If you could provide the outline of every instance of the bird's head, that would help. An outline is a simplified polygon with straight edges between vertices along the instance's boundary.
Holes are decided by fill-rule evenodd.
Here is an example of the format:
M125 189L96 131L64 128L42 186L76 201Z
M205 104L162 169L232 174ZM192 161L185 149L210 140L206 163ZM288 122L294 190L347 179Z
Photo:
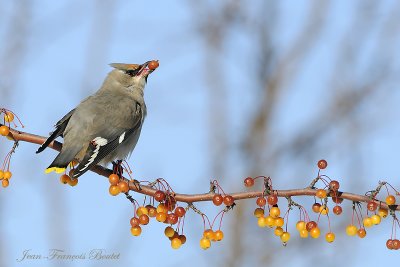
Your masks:
M132 88L136 88L143 89L147 81L149 74L153 72L158 66L158 61L152 60L153 61L148 61L140 65L138 64L113 63L109 65L115 69L110 73L110 74L114 80L121 84L123 87Z

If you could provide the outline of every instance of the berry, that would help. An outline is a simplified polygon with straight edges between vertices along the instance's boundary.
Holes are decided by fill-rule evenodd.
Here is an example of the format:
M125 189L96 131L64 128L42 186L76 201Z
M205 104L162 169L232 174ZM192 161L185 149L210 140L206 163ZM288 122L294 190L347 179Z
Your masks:
M174 230L173 236L167 238L171 241L172 241L172 239L180 237L179 236L179 234L175 231Z
M165 205L168 211L172 211L174 210L176 205L176 201L174 197L170 196L169 196L166 198Z
M109 177L109 183L112 185L117 185L119 181L119 176L115 174L111 174Z
M322 205L320 208L319 213L321 213L323 215L327 215L329 211L329 209L326 205Z
M335 239L335 234L331 232L330 232L326 234L325 237L325 238L328 243L332 243Z
M217 206L220 206L221 205L223 201L223 197L219 194L216 194L214 195L212 201L213 199L213 204Z
M71 178L68 182L69 185L72 186L72 187L77 185L78 183L78 178L74 178L74 179Z
M333 191L338 191L338 190L340 186L339 182L335 180L332 180L329 184L329 188Z
M146 207L142 206L141 206L137 208L136 212L137 216L141 216L143 214L148 215L148 209Z
M387 248L391 250L393 249L393 240L392 239L388 239L386 243Z
M8 127L4 125L0 127L0 134L3 136L8 136L9 132L10 132Z
M115 196L119 194L120 192L120 190L118 186L116 185L110 185L109 189L109 193L113 196Z
M265 218L266 227L267 225L270 229L271 228L274 226L275 222L275 218L271 217L272 216L268 216L266 217Z
M215 234L215 240L217 241L221 241L223 239L224 235L224 233L220 230L216 230L214 234Z
M234 203L234 199L233 197L229 195L225 195L223 198L223 201L226 206L232 206Z
M372 226L373 225L373 221L372 220L370 217L367 217L363 219L363 225L368 228Z
M317 223L314 221L310 221L306 223L306 229L309 233L313 228L315 228L317 227Z
M256 204L261 207L265 206L267 202L267 200L263 197L258 197L256 201Z
M211 246L211 242L210 240L206 238L202 238L200 241L200 247L205 250L209 248Z
M318 189L316 192L316 197L321 198L319 199L323 199L327 197L327 192L323 189Z
M149 216L147 214L143 214L139 216L139 220L141 225L147 225L149 222Z
M309 232L305 229L301 230L299 233L301 238L308 238Z
M394 250L396 250L400 249L400 241L397 239L393 239L392 242L392 246Z
M214 234L214 231L211 229L206 229L203 233L203 238L206 238L211 240Z
M357 230L357 234L360 238L364 238L366 235L366 230L363 228L361 228Z
M310 233L311 237L315 238L315 239L319 237L320 235L320 229L317 227L313 227L315 228L311 229Z
M277 217L279 218L275 218L274 221L274 226L281 227L284 225L284 219L281 217Z
M279 207L273 207L270 209L270 213L269 213L271 217L276 218L280 216L280 211Z
M371 201L367 203L367 209L370 211L375 211L377 209L378 205L376 202L372 201Z
M157 190L154 195L155 200L159 202L161 202L165 200L166 195L163 191L159 190Z
M298 221L296 224L296 229L300 232L302 230L306 229L306 223L303 221Z
M348 225L346 228L346 234L350 236L352 236L356 235L357 231L357 227L354 225Z
M12 177L12 173L9 171L5 171L4 174L3 178L8 180Z
M4 118L5 122L12 122L14 120L14 116L13 113L9 112L5 112L7 113L4 115Z
M280 237L281 241L285 243L289 241L290 239L290 233L288 232L283 232L281 236Z
M171 213L167 214L167 220L166 218L167 223L172 224L176 224L178 221L179 217L174 213Z
M167 213L168 210L167 209L165 205L161 203L157 206L156 211L159 212Z
M258 217L257 223L259 227L263 228L267 226L267 224L266 217Z
M340 215L342 212L342 207L337 205L335 207L334 205L333 212L335 215Z
M327 161L323 159L322 159L318 161L317 165L319 169L325 169L327 166Z
M312 208L313 212L318 213L320 212L321 204L319 203L314 203L312 206Z
M267 200L268 204L272 206L276 205L278 201L278 197L275 195L269 195L267 198Z
M135 217L133 217L130 219L130 223L132 227L138 226L140 223L140 222L139 218Z
M155 207L151 205L146 205L146 207L148 211L148 216L151 217L155 217L157 213L157 211Z
M166 237L173 237L174 233L175 233L174 229L170 226L169 226L165 228L164 233Z
M260 217L264 216L264 210L261 208L256 208L254 211L254 215L256 218L260 218Z
M247 177L244 181L244 185L247 187L252 187L254 184L254 179L250 177Z
M275 227L274 234L277 236L281 236L283 234L284 230L283 231L282 227L277 227L276 229Z
M2 187L5 188L9 186L9 180L7 179L3 179L2 182Z
M159 67L159 62L155 60L153 60L148 64L148 68L151 70L154 70Z
M179 217L183 217L185 215L186 211L183 207L177 207L175 210L175 214Z
M164 212L157 212L156 216L156 220L160 222L165 222L167 218L167 214Z
M131 227L131 234L134 236L139 236L141 234L142 230L140 226L139 225L137 226Z
M61 174L60 181L61 183L65 184L69 183L70 179L71 180L70 176L69 176L65 174L63 174L62 176Z
M182 234L183 235L179 235L178 237L181 241L182 244L185 244L186 242L186 236Z
M181 247L182 243L182 241L177 237L176 237L172 239L171 242L171 247L174 249L179 249Z
M379 216L383 218L386 218L388 214L388 210L381 208L379 208L378 213Z
M396 200L394 196L392 195L388 195L386 198L386 204L389 205L394 205Z
M371 218L373 225L377 225L380 224L381 220L381 217L380 216L375 214L376 215L372 215Z

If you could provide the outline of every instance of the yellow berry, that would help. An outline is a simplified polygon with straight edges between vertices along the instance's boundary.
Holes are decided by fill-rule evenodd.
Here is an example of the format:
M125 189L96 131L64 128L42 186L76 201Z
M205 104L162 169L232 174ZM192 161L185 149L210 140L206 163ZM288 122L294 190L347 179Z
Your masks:
M144 214L148 215L148 209L146 207L142 206L140 206L136 211L137 216L142 216L140 215Z
M3 179L2 182L2 187L5 188L9 186L9 180L7 179Z
M323 215L327 215L329 211L329 208L325 205L323 205L319 208L319 212Z
M260 218L260 217L264 216L264 210L261 208L256 208L254 211L254 215L256 218Z
M266 221L266 217L259 217L257 221L258 226L262 228L266 227L267 226Z
M139 236L141 234L142 230L140 226L138 224L137 226L131 227L131 234L134 236Z
M275 218L274 221L274 226L281 227L284 225L284 219L281 217L277 217L279 218Z
M389 195L386 197L386 201L385 201L387 205L394 205L396 201L395 197L393 195Z
M214 232L215 236L215 240L217 241L221 241L223 239L224 235L223 231L219 230L218 230Z
M376 225L380 224L381 220L381 217L378 215L372 215L371 218L373 224Z
M270 216L274 218L276 218L280 216L280 211L279 207L272 207L270 210Z
M8 136L9 132L10 132L8 127L4 125L0 127L0 134L4 136Z
M277 236L281 236L284 232L282 227L277 227L276 229L275 227L274 234Z
M290 233L288 232L283 232L281 236L280 237L281 241L286 243L287 242L290 240Z
M175 232L173 228L169 226L165 228L164 232L165 236L170 237L172 237L173 236Z
M267 226L270 228L274 227L275 221L276 220L272 217L270 216L266 216L268 217L265 217L266 223L265 221L266 225Z
M171 247L174 249L179 249L181 247L182 243L182 241L177 237L176 237L172 239L171 242Z
M330 232L326 234L325 237L326 241L330 243L334 241L335 239L335 234L331 232Z
M212 240L214 235L214 231L211 229L206 229L203 233L203 238L206 238Z
M109 189L109 193L113 196L115 196L119 194L120 192L120 190L118 186L116 185L110 185Z
M318 238L320 235L320 229L317 227L313 227L315 228L311 229L310 234L312 238Z
M14 120L14 116L13 113L9 112L5 112L7 113L4 115L4 118L5 122L12 122Z
M346 228L346 234L350 236L353 236L357 234L357 227L354 225L348 225Z
M156 210L157 208L157 212L160 212L167 213L168 210L166 206L162 203L161 203L157 206Z
M378 213L380 217L385 218L386 218L388 214L388 210L381 208L379 208Z
M309 232L305 229L303 229L299 231L300 237L303 238L308 238Z
M211 241L208 239L203 237L200 241L200 247L205 250L209 248L211 245Z
M306 223L303 221L298 221L296 224L296 228L299 232L304 229L306 229Z
M167 218L167 213L163 212L157 212L156 216L156 220L160 222L165 222Z
M363 219L363 225L368 228L372 226L373 225L373 221L372 220L370 217L367 217Z
M4 173L4 177L2 178L7 179L9 180L12 176L12 173L9 171L5 171Z
M316 197L320 198L321 199L326 198L327 196L327 192L323 189L318 189L316 192Z

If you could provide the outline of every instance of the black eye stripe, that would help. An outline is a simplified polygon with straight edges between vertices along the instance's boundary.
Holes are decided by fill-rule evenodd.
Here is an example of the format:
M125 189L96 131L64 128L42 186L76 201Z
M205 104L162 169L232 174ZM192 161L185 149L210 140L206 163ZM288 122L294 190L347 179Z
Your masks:
M125 73L132 77L136 75L138 71L139 70L126 70Z

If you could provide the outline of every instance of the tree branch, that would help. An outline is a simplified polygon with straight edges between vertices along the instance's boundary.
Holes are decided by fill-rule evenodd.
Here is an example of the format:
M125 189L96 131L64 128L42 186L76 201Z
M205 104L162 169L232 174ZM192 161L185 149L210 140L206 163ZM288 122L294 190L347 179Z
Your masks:
M10 128L10 132L8 136L16 141L20 141L37 144L41 144L47 139L45 137L24 132ZM175 193L174 196L175 200L182 202L189 203L205 201L211 201L215 193L209 192L210 193L196 194L185 194ZM307 196L315 196L316 190L307 186L308 188L283 190L274 190L278 197ZM159 190L150 186L142 185L139 187L135 181L122 177L124 179L128 182L130 190L142 194L150 196L154 196L154 193ZM251 191L247 192L227 193L230 195L236 200L257 198L263 195L263 191ZM371 197L347 192L339 192L340 198L358 202L367 202L371 201ZM112 170L99 165L96 165L90 170L100 175L109 178L107 177L114 172ZM376 201L380 206L385 209L400 210L400 206L398 205L389 206L384 202L380 201ZM54 141L49 144L49 147L57 151L61 151L62 143Z

